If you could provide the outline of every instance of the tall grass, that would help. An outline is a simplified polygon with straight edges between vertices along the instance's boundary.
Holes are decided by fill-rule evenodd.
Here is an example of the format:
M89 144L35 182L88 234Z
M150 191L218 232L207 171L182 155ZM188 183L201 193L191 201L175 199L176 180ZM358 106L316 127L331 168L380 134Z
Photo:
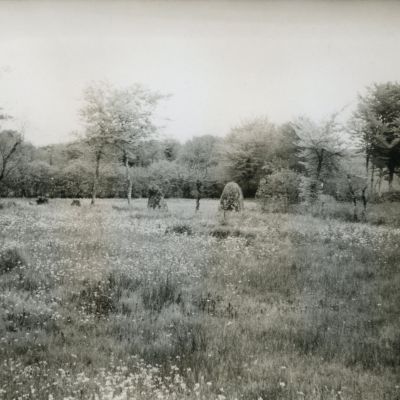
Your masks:
M18 207L0 211L2 255L14 248L12 266L3 268L0 279L0 398L69 399L111 398L162 399L382 399L399 399L400 345L398 310L400 303L400 272L398 268L400 231L385 223L378 225L354 223L305 215L263 214L251 203L242 214L232 214L224 221L217 214L217 202L203 200L200 212L194 213L193 201L169 200L169 213L148 212L144 200L136 200L130 209L118 200L102 200L93 208L84 202L80 208L70 207L69 201L55 200L39 208L18 200ZM388 220L395 210L379 204L373 211Z

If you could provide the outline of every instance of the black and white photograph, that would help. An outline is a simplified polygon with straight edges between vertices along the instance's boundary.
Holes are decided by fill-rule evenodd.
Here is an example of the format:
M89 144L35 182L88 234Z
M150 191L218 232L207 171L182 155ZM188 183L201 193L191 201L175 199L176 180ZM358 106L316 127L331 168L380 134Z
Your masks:
M0 400L400 400L400 1L358 0L96 0L0 0Z

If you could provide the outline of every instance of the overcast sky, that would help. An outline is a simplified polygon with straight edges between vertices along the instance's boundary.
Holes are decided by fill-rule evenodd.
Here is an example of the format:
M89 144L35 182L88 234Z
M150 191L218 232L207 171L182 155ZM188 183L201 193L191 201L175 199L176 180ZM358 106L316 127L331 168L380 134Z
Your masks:
M81 129L78 113L84 87L92 80L107 80L119 86L140 82L152 89L173 95L159 109L159 119L164 126L162 135L184 140L193 136L205 134L224 135L233 126L248 118L265 114L272 122L283 123L303 113L318 120L346 106L348 111L356 104L357 94L373 82L400 80L400 2L303 1L281 2L244 1L128 2L89 1L73 2L0 1L0 106L16 117L16 124L25 125L25 138L39 145L69 140L71 131Z

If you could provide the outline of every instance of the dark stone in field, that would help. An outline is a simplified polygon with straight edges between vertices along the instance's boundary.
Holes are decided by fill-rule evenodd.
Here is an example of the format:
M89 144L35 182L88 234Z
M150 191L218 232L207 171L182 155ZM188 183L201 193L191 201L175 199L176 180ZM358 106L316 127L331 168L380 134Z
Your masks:
M76 199L72 200L71 206L76 206L80 207L81 205L80 200Z
M42 197L38 197L36 201L37 204L40 205L44 204L48 204L49 200L48 202L48 198L44 197L40 196Z
M167 228L165 232L166 234L170 233L181 234L192 235L193 232L191 226L184 224L179 224Z
M158 186L154 185L153 185L149 187L148 192L148 200L147 207L151 209L169 210L168 209L167 204L164 198L164 195L162 191Z
M224 211L234 211L238 212L242 211L244 207L244 203L242 191L240 187L237 183L233 182L228 182L225 186L220 199L220 209Z
M252 232L249 232L243 231L239 229L233 229L220 227L220 228L217 227L210 231L209 235L220 239L226 239L229 237L241 237L245 239L248 246L250 244L256 239L256 234Z

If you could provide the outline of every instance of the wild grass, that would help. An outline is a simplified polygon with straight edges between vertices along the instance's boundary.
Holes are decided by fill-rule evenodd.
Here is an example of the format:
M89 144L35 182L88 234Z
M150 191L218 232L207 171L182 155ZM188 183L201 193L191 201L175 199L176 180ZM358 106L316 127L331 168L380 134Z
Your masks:
M193 200L168 200L169 213L148 211L144 200L135 200L129 208L122 200L100 200L94 208L85 199L80 207L71 207L69 200L52 200L45 206L31 205L21 200L14 200L18 206L0 210L0 398L57 399L281 399L363 399L372 400L400 398L400 323L398 312L400 303L399 230L396 226L397 210L393 205L377 204L370 213L384 221L380 224L347 222L336 218L260 212L255 203L246 202L244 214L231 213L225 220L217 211L219 202L202 200L200 212L195 213Z

